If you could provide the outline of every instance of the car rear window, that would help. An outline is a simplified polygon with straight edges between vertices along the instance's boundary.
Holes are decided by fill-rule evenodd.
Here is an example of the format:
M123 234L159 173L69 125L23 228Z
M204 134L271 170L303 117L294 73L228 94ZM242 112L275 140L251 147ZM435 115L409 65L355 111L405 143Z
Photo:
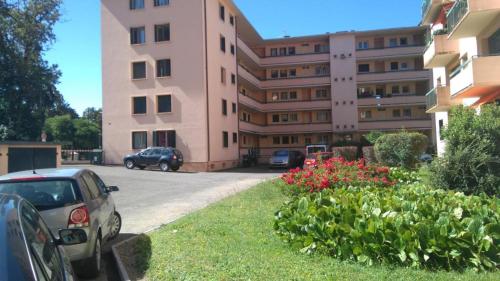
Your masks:
M46 180L44 181L32 181L12 182L0 183L0 193L16 194L26 199L40 211L48 210L73 205L82 202L80 194L75 187L75 183L71 180Z
M273 156L287 156L289 155L289 151L277 151L273 153Z

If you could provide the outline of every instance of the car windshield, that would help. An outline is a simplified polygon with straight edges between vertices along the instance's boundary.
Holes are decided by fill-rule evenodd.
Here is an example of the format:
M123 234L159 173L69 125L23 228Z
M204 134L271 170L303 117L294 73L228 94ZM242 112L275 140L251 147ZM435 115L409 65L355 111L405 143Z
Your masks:
M287 151L277 151L273 153L273 156L277 157L288 156L289 154L289 152Z
M81 202L81 196L76 191L73 180L51 180L49 181L30 181L12 182L0 183L0 193L16 194L26 199L40 211L48 210L73 205Z

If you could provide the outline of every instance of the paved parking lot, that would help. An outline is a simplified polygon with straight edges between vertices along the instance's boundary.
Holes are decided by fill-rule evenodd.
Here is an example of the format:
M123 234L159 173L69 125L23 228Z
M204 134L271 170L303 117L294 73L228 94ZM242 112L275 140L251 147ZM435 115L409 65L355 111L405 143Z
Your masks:
M80 166L95 171L104 181L109 186L118 186L120 191L112 194L118 209L122 217L122 231L118 241L136 234L152 230L162 225L173 221L189 213L202 208L221 199L249 188L263 181L279 176L281 171L262 168L236 169L228 171L208 173L185 173L181 172L175 173L164 173L159 171L145 170L128 170L123 167L91 166ZM109 253L105 259L107 263L105 272L98 280L115 280L118 276L109 259Z

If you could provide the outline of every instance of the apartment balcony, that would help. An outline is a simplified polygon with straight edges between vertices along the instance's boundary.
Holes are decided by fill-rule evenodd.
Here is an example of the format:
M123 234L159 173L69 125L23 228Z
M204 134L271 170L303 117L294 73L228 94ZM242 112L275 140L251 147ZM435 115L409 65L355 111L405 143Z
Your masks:
M255 87L259 89L262 89L262 79L257 77L244 67L240 65L238 65L238 74L240 77L241 78L245 80L251 84Z
M480 57L474 56L465 63L453 71L450 75L450 94L453 99L457 99L479 97L486 95L500 88L500 76L498 75L500 72L500 56L484 56Z
M294 55L262 57L256 54L245 42L238 38L237 44L239 49L242 53L243 59L248 60L260 67L267 67L285 65L296 65L311 64L328 63L330 60L329 54L329 50L320 52L302 53L298 53Z
M431 78L431 73L427 70L419 70L415 69L413 70L386 71L380 72L374 72L358 73L357 78L357 83L379 83L403 81L417 81L426 80Z
M437 34L433 35L429 44L424 53L424 68L431 69L437 67L444 67L459 56L459 40L454 40L448 39L448 35L443 31L444 34Z
M425 104L425 96L421 95L413 94L395 94L391 96L382 97L378 98L378 97L374 95L370 96L362 96L358 95L358 107L369 107L371 108L379 106L389 107L392 106L399 106L414 105Z
M313 133L319 133L332 132L332 122L318 123L296 123L273 125L264 126L242 121L240 121L239 130L243 132L257 134L271 135L274 134L290 134Z
M424 50L425 45L407 45L409 46L388 47L384 48L356 49L356 58L359 62L359 60L367 60L389 58L398 57L421 56Z
M455 1L453 0L423 0L422 3L422 25L427 25L431 23L436 17L439 13L441 9L442 5L451 2Z
M394 119L382 119L372 120L374 119L366 120L360 120L358 127L360 131L372 131L374 130L389 131L405 129L412 130L432 130L432 121L430 116L427 118L416 118Z
M331 79L330 74L326 74L322 75L318 75L302 77L296 76L298 77L292 77L277 79L269 79L261 82L262 88L263 89L287 88L302 87L310 87L329 86L331 83Z
M474 37L480 34L488 25L494 21L496 17L500 15L500 1L494 0L457 0L451 9L447 12L447 20L448 28L450 31L449 39L457 39L467 37Z
M271 102L267 103L258 101L248 96L240 95L239 96L239 102L244 105L258 111L265 112L273 112L296 111L301 111L324 110L331 110L331 99L313 100L286 101L275 102Z
M430 113L443 112L447 111L451 107L452 103L450 93L450 88L447 86L438 86L427 93L426 98L426 113Z

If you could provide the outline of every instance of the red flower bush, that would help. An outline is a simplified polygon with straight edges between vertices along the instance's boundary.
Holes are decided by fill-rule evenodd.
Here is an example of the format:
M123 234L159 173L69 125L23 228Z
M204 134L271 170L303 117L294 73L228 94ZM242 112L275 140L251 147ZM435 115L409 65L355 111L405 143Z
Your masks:
M397 183L390 179L390 168L376 165L366 165L364 158L357 161L346 161L343 157L338 158L332 158L320 163L313 167L303 170L299 168L293 169L282 175L281 179L285 185L286 191L294 194L298 194L306 192L316 192L327 189L354 187L391 187Z

